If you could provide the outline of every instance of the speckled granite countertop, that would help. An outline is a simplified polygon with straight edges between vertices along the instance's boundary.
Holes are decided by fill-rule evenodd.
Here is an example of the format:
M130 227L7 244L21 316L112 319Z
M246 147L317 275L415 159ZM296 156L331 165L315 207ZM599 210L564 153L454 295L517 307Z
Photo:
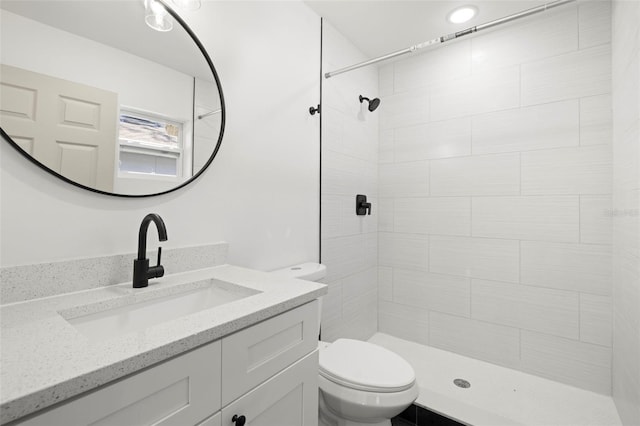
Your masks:
M131 283L127 283L0 306L0 369L0 423L4 424L162 361L310 301L326 293L326 286L317 283L279 277L273 274L225 265L166 276L150 281L149 288L133 289ZM158 325L99 341L87 338L65 319L109 309L124 303L135 303L182 292L209 278L243 286L256 293L245 298L169 321L158 318Z

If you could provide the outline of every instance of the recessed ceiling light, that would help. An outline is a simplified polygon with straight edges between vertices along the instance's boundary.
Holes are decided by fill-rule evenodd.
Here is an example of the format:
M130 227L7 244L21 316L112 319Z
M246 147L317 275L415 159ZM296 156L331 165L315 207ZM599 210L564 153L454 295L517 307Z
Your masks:
M451 12L447 17L448 21L455 24L462 23L466 22L473 18L477 13L477 8L473 6L464 6L456 9Z

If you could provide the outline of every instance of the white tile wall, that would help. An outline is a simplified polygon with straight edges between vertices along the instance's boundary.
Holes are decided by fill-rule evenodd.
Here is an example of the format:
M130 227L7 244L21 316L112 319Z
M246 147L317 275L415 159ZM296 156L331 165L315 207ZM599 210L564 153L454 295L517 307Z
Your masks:
M471 231L471 199L467 197L431 197L427 198L396 198L393 212L395 232L414 233L441 235L456 235L469 236Z
M379 329L395 335L608 394L611 366L602 360L611 352L611 297L612 170L612 129L616 116L611 97L611 51L629 55L635 50L611 45L609 1L580 1L402 60L381 67L379 75L382 106L389 105L381 117L379 157L380 212L378 230ZM638 93L636 83L628 83L621 112L625 130L632 129L640 114L631 92ZM618 155L623 170L635 170L637 154L627 142ZM620 184L640 190L640 173L619 174ZM637 80L638 61L627 59L626 80ZM621 38L637 41L637 32L623 31ZM637 142L639 133L625 132L623 140ZM633 232L619 233L621 241L634 241ZM639 200L626 193L624 200Z
M611 247L607 245L591 245L558 243L531 241L521 241L521 283L530 285L575 291L594 294L611 295Z
M579 335L579 295L573 292L527 286L523 285L474 279L472 283L472 317L483 321L512 326L517 328L536 331L569 338L578 339Z
M429 248L429 240L426 235L412 234L390 233L378 233L379 252L378 250L378 261L380 266L389 266L395 268L403 268L424 270L428 270Z
M520 154L514 153L455 158L431 161L431 194L435 196L488 195L518 195L520 191Z
M378 72L372 69L362 69L349 74L323 82L322 121L321 244L321 260L327 267L328 275L324 281L329 285L329 294L323 299L322 326L322 339L330 341L343 337L366 339L377 331L378 311L377 231L379 222L384 230L385 224L385 214L384 201L378 199L378 155L385 157L384 142L379 145L378 140L393 142L393 130L378 136L380 114L364 111L357 96L378 97ZM325 20L323 34L323 68L334 69L346 63L362 61L366 57ZM366 194L372 205L372 214L368 216L356 216L355 211L355 194ZM399 98L396 111L402 114L404 105ZM401 115L395 118L399 125L407 121ZM427 173L422 173L425 177L422 186L428 190ZM414 101L406 98L409 103Z
M613 257L613 366L613 397L624 425L640 425L640 332L640 245L640 56L640 2L613 0L612 44L613 90L613 195L612 199Z
M521 93L520 89L521 77L520 66L510 67L483 71L476 73L471 77L470 82L471 90L469 99L472 113L478 114L518 107L520 104Z
M370 181L375 179L375 173L370 172L371 165L367 161L326 149L322 151L322 180L323 194L340 195L354 195L360 191L365 192L369 188L375 188L375 185L372 186Z
M527 196L525 197L474 197L472 203L473 236L483 237L566 242L579 242L579 196Z
M522 105L530 105L588 96L610 93L611 89L611 52L610 43L599 46L543 59L539 61L523 64L521 69L522 77Z
M399 127L415 125L424 123L429 120L429 96L427 92L412 92L396 94L386 97L379 107L380 121L380 129L391 129Z
M363 336L370 336L376 333L378 326L377 319L378 315L377 310L378 306L377 293L377 288L376 290L360 294L358 298L352 298L348 300L343 300L343 306L342 323L340 337L359 339L363 339Z
M583 1L579 7L579 46L581 49L603 44L611 43L611 1L592 1Z
M393 301L393 269L390 267L378 266L378 296L379 300L389 301Z
M580 296L580 340L584 342L596 344L604 346L611 347L612 333L612 302L610 296L601 296L582 293Z
M377 293L377 289L378 285L377 281L378 267L373 267L353 274L343 279L342 280L342 293L343 301L346 302L351 300L360 298L364 293Z
M567 100L569 101L558 102L473 116L473 154L483 154L505 152L516 152L560 147L575 146L579 145L580 127L580 104L578 100Z
M430 273L423 271L400 269L394 269L393 276L393 301L405 305L468 317L470 313L470 280L466 278Z
M429 193L429 162L419 162L388 164L380 164L379 169L379 190L380 196L427 196Z
M379 143L378 158L379 164L390 163L394 163L394 129L388 129L386 130L380 130L379 137Z
M392 232L394 229L394 198L379 198L377 207L378 221L378 230L382 232Z
M394 147L394 157L396 162L401 162L462 156L471 154L471 121L468 117L429 123L417 126L399 128L395 130Z
M442 349L465 354L472 357L507 366L517 366L519 362L519 351L520 331L516 328L508 327L456 316L431 311L429 318L429 344Z
M584 195L580 197L580 242L584 243L599 244L611 244L612 240L612 217L611 212L612 200L612 196L592 196Z
M481 34L472 40L473 71L476 72L529 62L574 51L578 44L578 21L576 8L560 8L545 14L525 19L496 31Z
M471 40L459 40L459 42L450 44L449 49L434 49L399 62L394 63L394 89L396 93L411 91L418 89L431 88L445 82L467 77L471 74L471 62L470 58ZM433 67L434 63L438 63L438 67Z
M611 194L612 162L611 147L606 145L594 146L535 151L522 153L522 172L522 195L563 194Z
M593 96L580 99L580 145L589 145L610 144L612 132L612 99L610 94Z
M322 307L321 316L323 324L326 322L329 323L332 321L340 321L342 318L342 280L338 280L328 283L328 294L323 297L322 302Z
M322 245L321 252L322 262L327 265L327 282L331 282L338 279L341 279L375 265L367 264L365 253L367 243L363 234L358 235L344 236L333 238L327 238L322 240Z
M379 331L386 333L405 339L425 344L429 344L428 339L429 332L428 328L429 322L429 314L428 310L394 303L385 301L379 301Z
M519 282L519 242L514 240L460 237L430 236L429 255L429 268L431 272L468 277L513 282Z
M388 96L393 94L394 90L394 86L393 82L394 76L394 66L393 62L388 64L381 64L379 70L379 96Z
M597 392L607 394L611 393L611 349L602 346L585 343L559 337L527 331L522 331L521 338L521 361L523 370Z
M483 71L471 76L440 84L432 89L430 93L430 116L433 121L443 120L517 107L520 105L520 66Z

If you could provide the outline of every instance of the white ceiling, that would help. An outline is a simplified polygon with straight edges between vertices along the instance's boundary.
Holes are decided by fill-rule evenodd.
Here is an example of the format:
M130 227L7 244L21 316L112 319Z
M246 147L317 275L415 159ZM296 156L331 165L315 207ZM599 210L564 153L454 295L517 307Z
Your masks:
M365 54L373 58L451 33L547 3L549 1L533 0L305 0L306 4L328 21L350 40ZM464 5L475 5L479 12L473 20L463 24L451 24L445 18L453 9Z

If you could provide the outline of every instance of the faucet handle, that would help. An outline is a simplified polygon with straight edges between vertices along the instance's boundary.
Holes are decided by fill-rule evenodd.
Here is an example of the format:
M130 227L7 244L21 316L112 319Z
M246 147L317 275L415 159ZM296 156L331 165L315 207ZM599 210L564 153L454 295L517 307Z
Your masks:
M150 278L155 278L162 277L164 274L164 268L161 264L161 258L162 248L158 247L157 265L148 268L147 277Z

